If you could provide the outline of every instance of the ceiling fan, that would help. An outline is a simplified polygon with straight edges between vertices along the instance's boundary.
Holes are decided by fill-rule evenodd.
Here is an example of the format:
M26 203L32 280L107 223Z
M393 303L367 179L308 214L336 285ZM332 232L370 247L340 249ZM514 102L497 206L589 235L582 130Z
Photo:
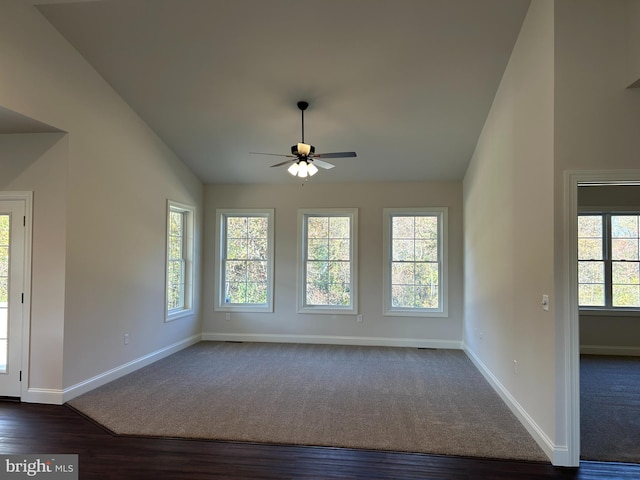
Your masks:
M301 110L302 130L302 136L301 141L295 145L291 146L291 155L287 154L277 154L254 152L249 152L252 154L287 157L289 159L270 166L277 167L289 164L288 172L294 176L303 178L314 175L318 171L318 167L325 169L332 169L335 165L320 159L335 158L357 157L356 152L315 153L315 146L305 143L304 138L304 112L309 106L308 102L304 101L299 101L296 106Z

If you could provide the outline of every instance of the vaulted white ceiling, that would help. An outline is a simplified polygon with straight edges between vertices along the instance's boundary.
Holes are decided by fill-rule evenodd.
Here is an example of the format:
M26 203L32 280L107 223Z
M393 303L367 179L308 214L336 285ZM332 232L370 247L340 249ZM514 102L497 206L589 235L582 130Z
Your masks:
M8 109L4 107L0 106L0 134L42 133L59 133L61 130L41 122Z
M290 153L290 146L300 141L300 114L295 102L305 100L311 104L305 115L305 140L321 152L356 150L358 158L335 159L336 169L320 171L311 182L460 180L464 175L526 13L530 0L120 0L86 1L30 0L42 13L173 150L207 183L275 183L296 181L283 168L269 168L279 157L252 155L248 152Z

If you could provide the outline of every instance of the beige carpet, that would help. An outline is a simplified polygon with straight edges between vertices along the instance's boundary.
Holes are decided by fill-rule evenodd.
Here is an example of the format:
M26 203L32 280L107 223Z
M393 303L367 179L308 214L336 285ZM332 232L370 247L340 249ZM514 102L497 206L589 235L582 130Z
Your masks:
M399 348L284 344L202 342L72 400L70 405L118 434L180 437L287 444L312 445L541 461L549 460L462 351Z

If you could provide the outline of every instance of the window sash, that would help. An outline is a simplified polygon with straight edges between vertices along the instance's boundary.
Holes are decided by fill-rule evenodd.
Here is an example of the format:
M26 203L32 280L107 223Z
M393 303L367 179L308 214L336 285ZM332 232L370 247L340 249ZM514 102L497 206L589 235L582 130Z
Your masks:
M384 281L384 314L388 316L448 316L447 285L447 207L417 208L384 209L384 255L383 259Z
M184 309L185 305L186 262L185 253L186 228L187 212L171 207L169 215L168 254L167 267L168 271L167 280L167 287L168 291L167 300L167 305L168 313L170 314ZM178 224L177 219L180 219Z
M193 234L195 213L194 207L169 200L167 201L167 239L165 296L166 320L171 320L193 313L193 242L194 238Z
M602 213L585 213L579 214L579 227L582 223L581 220L589 217L600 218L602 225L601 233L602 255L591 248L583 248L585 244L584 239L598 240L596 236L586 236L578 234L578 290L579 296L578 301L580 309L607 310L640 310L640 262L639 258L640 242L640 235L638 231L640 224L640 215L627 212L623 213L606 212ZM594 266L603 270L602 280L595 282L587 282L589 276L585 272L595 270ZM619 233L625 233L625 229L620 227L617 222L621 221L623 217L630 217L631 229L626 231L625 236Z
M250 210L217 210L219 233L217 244L219 263L216 310L268 312L273 312L273 209Z
M300 279L298 301L298 312L304 312L342 314L346 313L353 314L357 313L357 209L301 210L299 212L300 237L299 241L300 251Z
M182 259L171 259L169 262L169 272L170 272L168 284L168 305L169 313L184 309L185 305L185 261ZM177 270L179 272L177 281L170 275ZM177 269L172 267L173 265L177 265Z

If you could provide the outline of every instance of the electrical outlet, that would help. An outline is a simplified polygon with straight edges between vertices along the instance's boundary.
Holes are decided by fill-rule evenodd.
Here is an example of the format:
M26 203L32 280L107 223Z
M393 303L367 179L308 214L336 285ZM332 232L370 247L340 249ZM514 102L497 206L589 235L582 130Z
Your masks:
M231 313L229 312L228 311L225 315L225 319L228 320L232 319L231 318Z
M130 334L126 333L124 335L124 345L128 345L129 343L129 335Z
M357 322L359 323L363 323L363 316L362 314L358 314L357 317Z

